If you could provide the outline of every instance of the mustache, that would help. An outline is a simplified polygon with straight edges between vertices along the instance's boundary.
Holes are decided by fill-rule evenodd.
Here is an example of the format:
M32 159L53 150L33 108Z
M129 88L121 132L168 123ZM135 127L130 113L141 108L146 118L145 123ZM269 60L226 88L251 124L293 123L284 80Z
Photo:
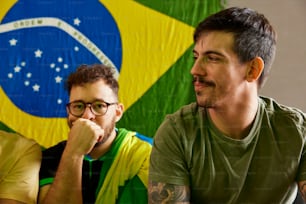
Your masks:
M193 76L193 78L192 82L195 86L195 83L199 83L207 86L215 86L215 84L211 81L205 80L205 78L201 76Z

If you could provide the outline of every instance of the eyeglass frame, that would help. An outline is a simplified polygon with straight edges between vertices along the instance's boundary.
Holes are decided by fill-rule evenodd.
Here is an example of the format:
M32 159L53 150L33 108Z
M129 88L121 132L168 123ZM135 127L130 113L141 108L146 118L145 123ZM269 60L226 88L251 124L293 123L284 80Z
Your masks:
M78 117L78 118L82 117L82 116L85 112L87 107L89 107L89 108L91 112L92 113L96 116L102 116L106 114L108 110L109 106L114 105L119 103L117 102L110 103L103 100L96 100L92 102L89 102L87 103L81 100L75 100L77 101L73 101L66 104L66 108L67 108L69 114L73 115L74 117ZM71 112L70 107L71 104L75 103L77 102L81 103L85 105L84 111L79 115L75 115ZM96 113L92 108L92 104L96 102L101 102L106 104L106 111L102 114L96 114Z

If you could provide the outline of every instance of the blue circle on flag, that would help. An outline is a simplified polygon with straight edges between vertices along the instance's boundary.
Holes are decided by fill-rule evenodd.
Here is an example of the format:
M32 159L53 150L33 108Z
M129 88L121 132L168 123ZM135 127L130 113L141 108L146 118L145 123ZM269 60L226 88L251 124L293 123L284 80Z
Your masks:
M68 101L68 95L64 87L67 76L81 64L102 63L114 67L119 74L122 61L122 44L119 30L115 21L111 14L104 6L101 2L82 0L77 1L61 0L44 1L30 0L20 0L6 13L0 24L0 84L5 93L16 106L23 111L32 115L43 117L67 117L65 105Z

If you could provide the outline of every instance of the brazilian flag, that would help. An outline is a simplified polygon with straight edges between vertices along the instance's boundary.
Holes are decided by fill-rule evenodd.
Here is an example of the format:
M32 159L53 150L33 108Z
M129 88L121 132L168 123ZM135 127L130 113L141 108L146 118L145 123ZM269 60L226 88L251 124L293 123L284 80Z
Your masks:
M115 68L120 87L119 96L125 107L125 114L116 127L124 127L153 138L156 130L167 114L175 111L180 107L195 100L190 73L193 62L192 52L194 27L207 16L222 9L224 5L224 0L196 0L192 1L180 0L86 0L73 1L65 0L40 1L32 0L7 0L0 3L0 17L0 128L21 133L27 137L34 139L44 147L48 147L66 138L69 131L66 122L66 112L65 105L68 101L68 97L64 87L64 82L67 76L81 64L103 63Z

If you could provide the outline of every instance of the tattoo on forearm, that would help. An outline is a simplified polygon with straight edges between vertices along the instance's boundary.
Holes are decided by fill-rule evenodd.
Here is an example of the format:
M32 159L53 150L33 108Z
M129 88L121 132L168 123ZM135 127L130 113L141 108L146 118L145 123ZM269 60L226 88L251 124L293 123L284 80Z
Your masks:
M300 186L300 192L302 193L302 197L303 197L305 201L306 199L306 188L305 188L306 186L306 182L305 182L301 185Z
M149 203L155 204L156 203L160 204L163 203L175 203L173 202L180 203L189 203L190 195L189 187L187 186L181 186L163 183L153 182L150 181L149 186Z

